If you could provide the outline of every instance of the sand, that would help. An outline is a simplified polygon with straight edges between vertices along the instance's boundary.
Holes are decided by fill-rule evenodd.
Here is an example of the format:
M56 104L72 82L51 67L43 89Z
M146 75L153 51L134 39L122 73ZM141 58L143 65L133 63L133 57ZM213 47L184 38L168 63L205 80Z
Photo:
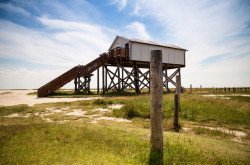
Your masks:
M11 106L21 104L26 104L30 106L32 106L35 104L47 103L60 102L71 102L75 101L86 100L100 99L103 97L98 97L80 98L37 98L37 96L35 95L27 95L27 94L32 92L36 92L36 90L0 90L0 106Z

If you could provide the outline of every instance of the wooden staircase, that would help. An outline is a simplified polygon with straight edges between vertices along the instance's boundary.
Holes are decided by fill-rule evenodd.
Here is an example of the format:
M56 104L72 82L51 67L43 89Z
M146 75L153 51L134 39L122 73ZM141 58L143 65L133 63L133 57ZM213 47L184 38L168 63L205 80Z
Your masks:
M40 97L45 97L52 93L56 92L55 91L71 81L76 78L80 76L88 75L95 71L97 69L102 66L109 61L109 57L108 53L104 53L97 58L86 65L85 66L81 65L76 66L71 69L63 74L54 79L41 87L37 90L37 96Z

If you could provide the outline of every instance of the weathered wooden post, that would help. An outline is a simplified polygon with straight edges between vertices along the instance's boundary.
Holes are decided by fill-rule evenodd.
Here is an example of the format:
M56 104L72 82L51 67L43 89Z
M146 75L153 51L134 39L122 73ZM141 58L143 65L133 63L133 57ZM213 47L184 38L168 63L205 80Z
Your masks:
M91 79L91 75L87 78L88 84L87 83L88 87L88 92L87 90L88 94L91 94L90 85Z
M105 94L105 68L106 67L102 66L102 94Z
M107 91L108 85L108 68L106 64L105 66L105 93Z
M122 67L122 88L121 86L122 90L124 90L124 71Z
M174 98L174 125L173 123L174 129L175 131L179 132L179 125L178 118L178 114L180 110L180 95L181 91L180 78L178 74L176 77L176 92Z
M97 94L99 94L99 67L97 70Z
M80 92L80 84L81 82L80 75L77 79L77 86L78 90L76 90Z
M119 65L117 66L118 72L118 90L120 93L121 87L121 81L120 70L120 66Z
M162 78L162 54L161 50L152 50L151 52L150 67L150 90L151 104L150 113L151 131L151 135L150 139L151 143L150 157L149 162L151 164L163 164L163 126L162 121L163 121L162 100L162 87L163 83Z
M192 85L190 83L190 93L192 93Z
M77 78L75 78L74 81L75 88L75 92L77 92Z
M140 94L139 84L139 80L137 79L139 79L138 70L138 66L136 62L135 61L133 66L134 72L134 83L136 94Z

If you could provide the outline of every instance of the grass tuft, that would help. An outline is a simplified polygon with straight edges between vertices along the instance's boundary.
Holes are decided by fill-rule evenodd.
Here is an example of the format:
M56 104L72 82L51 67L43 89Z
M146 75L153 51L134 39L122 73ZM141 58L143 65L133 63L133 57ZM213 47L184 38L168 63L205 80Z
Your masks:
M17 113L21 113L27 111L31 109L28 105L24 104L19 104L21 105L12 106L0 107L0 116L11 115L9 114Z

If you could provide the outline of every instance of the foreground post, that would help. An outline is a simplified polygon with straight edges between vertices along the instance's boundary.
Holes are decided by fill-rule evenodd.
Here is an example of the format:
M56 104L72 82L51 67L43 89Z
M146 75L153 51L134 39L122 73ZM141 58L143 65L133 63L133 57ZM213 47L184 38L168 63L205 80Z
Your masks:
M154 50L152 51L151 51L150 72L150 87L151 107L150 111L151 131L151 137L150 139L151 143L150 158L149 163L152 164L163 164L163 126L162 122L163 118L162 103L162 84L163 86L162 77L162 54L161 50Z
M178 114L180 110L180 87L181 89L180 84L180 78L177 74L176 79L176 85L177 83L176 87L176 91L174 99L174 130L177 132L179 132L179 127L178 118Z

